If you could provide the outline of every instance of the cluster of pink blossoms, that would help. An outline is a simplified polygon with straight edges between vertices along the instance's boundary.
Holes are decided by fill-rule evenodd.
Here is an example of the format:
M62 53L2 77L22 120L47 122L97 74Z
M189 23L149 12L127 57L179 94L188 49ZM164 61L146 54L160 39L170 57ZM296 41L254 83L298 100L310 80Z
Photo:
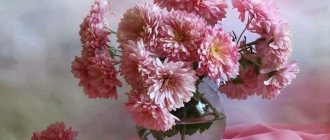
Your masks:
M62 121L61 123L57 123L51 124L47 127L47 129L40 132L34 132L31 138L31 140L76 140L77 134L79 134L70 127L68 129Z
M232 40L230 34L226 33L220 28L216 28L204 18L195 13L187 11L166 11L153 4L139 4L125 12L119 24L117 36L122 51L120 71L127 83L131 85L132 91L128 93L129 101L126 105L127 111L131 113L134 121L139 126L151 129L164 131L170 129L175 123L176 118L168 114L172 111L177 109L183 107L185 103L190 101L196 91L196 81L200 78L197 76L208 76L215 81L220 81L225 79L234 78L238 74L239 64L238 62L239 58L238 47ZM162 114L160 118L154 117L155 111ZM142 103L141 97L149 99ZM138 93L143 94L139 96L130 95ZM197 69L192 66L195 64L199 65ZM157 110L150 109L151 107Z
M258 34L260 37L254 46L245 46L252 51L243 50L241 54L242 54L240 75L237 78L230 81L226 84L220 87L220 91L228 95L228 97L236 99L245 99L249 96L254 95L260 95L264 98L269 99L280 93L280 90L287 86L296 76L299 71L299 69L296 62L287 62L292 52L292 36L287 22L279 13L278 9L272 1L268 0L233 0L233 7L239 11L241 21L245 21L247 16L247 22L246 27L250 32Z
M184 106L184 103L188 103L197 91L196 85L203 77L208 77L220 86L219 90L230 98L235 99L245 99L253 95L258 95L268 99L272 98L277 94L295 78L299 70L295 62L287 62L292 50L292 39L288 24L280 14L274 3L267 0L232 0L233 7L239 10L241 22L246 22L246 29L253 33L259 34L259 38L249 44L245 38L242 42L231 33L226 32L221 28L221 24L214 26L226 16L225 10L228 6L224 0L154 0L154 4L137 4L132 8L127 10L120 21L116 35L120 47L109 47L109 39L110 31L116 33L109 29L105 16L109 6L106 0L96 0L89 15L85 18L80 31L82 46L82 53L80 57L76 57L72 64L72 71L76 77L80 79L80 85L84 87L85 93L91 98L117 98L117 87L122 85L117 78L118 72L133 89L127 93L128 99L125 105L126 110L132 115L133 120L137 125L148 129L164 131L169 130L180 119L170 113ZM119 72L114 65L119 64Z
M117 72L113 64L115 63L108 51L108 46L110 31L106 31L110 28L109 27L105 16L110 6L106 0L96 0L94 5L92 7L89 15L86 16L83 22L80 26L80 32L82 47L81 57L76 57L72 64L72 73L74 73L74 76L80 79L80 84L84 89L85 93L91 98L108 98L117 99L117 94L116 90L117 86L121 86L121 82L117 78Z

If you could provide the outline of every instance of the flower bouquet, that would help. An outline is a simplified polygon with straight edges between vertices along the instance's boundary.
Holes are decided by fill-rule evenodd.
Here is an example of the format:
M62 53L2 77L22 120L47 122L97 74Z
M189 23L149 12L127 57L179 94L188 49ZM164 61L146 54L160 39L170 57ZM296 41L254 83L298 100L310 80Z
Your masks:
M140 138L147 140L149 133L157 139L163 139L180 133L182 140L188 135L205 132L211 126L213 121L225 119L225 117L204 94L199 86L207 79L217 86L215 94L222 93L233 99L245 100L250 96L260 96L265 99L273 98L296 77L299 70L296 62L287 62L292 50L292 38L288 23L280 14L278 9L272 1L266 0L232 0L232 7L238 10L240 21L245 24L245 29L238 34L223 29L222 22L226 17L226 10L228 6L225 0L154 0L153 3L137 4L126 11L118 25L117 31L110 29L107 21L109 17L108 13L110 6L106 0L96 0L92 6L90 12L84 19L80 27L80 32L82 47L81 56L76 57L72 63L72 71L75 77L80 80L79 85L83 87L86 94L89 98L117 99L117 87L121 87L122 83L118 78L120 74L131 89L127 94L128 100L125 104L126 111L131 114L133 120L137 125ZM109 36L117 36L118 46L110 42ZM193 119L207 117L208 121L195 123ZM255 38L248 38L243 34L247 32L255 34ZM193 122L193 126L186 122Z

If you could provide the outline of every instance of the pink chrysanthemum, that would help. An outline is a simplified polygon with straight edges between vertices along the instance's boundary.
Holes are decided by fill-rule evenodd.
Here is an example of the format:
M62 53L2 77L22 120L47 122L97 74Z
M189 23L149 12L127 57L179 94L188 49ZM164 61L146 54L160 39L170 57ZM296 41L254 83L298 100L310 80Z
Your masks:
M165 107L170 110L174 110L184 106L184 102L188 102L191 98L196 89L195 83L198 78L195 72L192 68L192 66L180 61L181 62L169 62L166 60L162 63L158 58L156 61L157 71L153 76L149 77L148 84L148 93L150 97L155 103L160 105L161 107Z
M240 17L243 22L247 13L250 20L247 25L247 29L254 33L260 34L260 38L262 38L265 40L263 42L259 42L256 46L257 54L261 57L262 68L261 73L267 73L277 69L283 67L291 53L292 49L292 38L288 23L284 19L280 14L276 6L272 0L233 0L233 6L238 9L240 13Z
M213 29L209 28L201 48L198 50L199 58L199 67L197 71L199 75L206 75L218 83L221 81L226 81L230 78L234 78L238 75L239 67L239 63L238 61L240 57L238 51L238 47L232 40L230 34L226 33L221 29Z
M300 70L296 62L291 62L284 67L276 71L274 71L263 76L261 74L261 78L260 78L263 82L264 83L259 85L261 85L259 91L256 93L262 96L262 98L270 99L274 97L281 92L279 91L288 85L289 85L294 78L296 78L296 74L298 74Z
M117 92L116 90L117 86L121 86L121 84L117 78L117 72L114 66L114 61L111 57L108 51L107 44L109 41L108 35L111 34L105 30L109 27L105 18L104 19L105 14L109 7L109 5L106 0L96 0L94 5L92 7L90 14L86 17L81 25L80 35L81 35L82 48L83 48L82 52L81 57L76 57L72 64L71 68L73 73L75 77L80 79L79 85L83 87L86 94L91 98L108 98L117 99Z
M107 20L105 18L106 14L110 7L109 3L105 0L95 0L95 2L92 6L91 9L90 14L85 17L83 23L81 23L80 27L80 31L79 33L81 37L81 43L84 45L99 47L105 47L107 42L109 41L108 38L108 34L109 36L110 32L106 31L109 27Z
M106 98L117 99L118 95L116 90L117 86L121 86L120 82L117 78L117 72L115 68L111 59L111 57L106 54L98 54L94 57L89 58L89 60L84 60L84 58L80 57L76 57L74 61L72 63L72 73L73 71L75 77L80 79L80 81L79 85L83 87L86 94L87 95L91 98Z
M160 43L159 47L163 50L163 54L172 60L179 61L190 61L194 60L196 56L197 50L200 46L202 40L204 36L204 32L206 25L205 20L194 14L189 14L185 12L179 11L173 11L166 16L161 24L160 39Z
M245 21L247 15L249 19L255 18L257 20L267 20L272 19L279 16L278 8L276 6L273 2L272 0L232 0L233 6L235 8L237 8L239 13L240 13L239 18L242 20L240 21Z
M271 22L263 26L262 28L264 28L263 33L260 33L261 37L266 39L262 42L256 45L257 54L260 56L262 65L262 73L266 73L275 70L284 66L292 52L292 38L291 33L289 29L288 23L284 21L280 21L282 22Z
M137 42L141 39L149 46L151 47L155 45L155 41L157 34L158 36L159 21L161 17L161 13L159 7L156 6L152 4L146 4L142 5L138 4L133 8L127 10L120 22L118 28L117 38L120 43L126 43L130 40Z
M228 98L235 99L244 100L248 97L254 94L255 94L256 90L258 86L258 77L256 69L252 66L249 66L246 68L241 67L240 69L239 76L236 78L230 81L224 85L220 86L219 91L227 95Z
M228 6L225 0L154 0L154 2L164 9L165 6L169 12L173 9L177 10L186 11L189 13L194 13L204 18L209 24L213 25L225 18L226 12L225 10Z
M132 86L133 88L137 87L141 87L144 82L144 79L147 79L148 74L151 73L150 70L153 69L153 58L150 57L150 52L146 51L144 43L142 40L141 40L136 43L132 41L130 41L122 46L123 48L123 52L121 56L121 67L120 65L121 72L126 82Z
M206 20L210 25L214 25L219 22L217 21L222 21L222 19L226 17L226 12L225 10L228 6L225 0L201 0L201 1L197 7L195 9L197 14L198 14L202 17L206 19Z
M200 3L200 0L154 0L154 3L158 4L161 8L165 8L166 7L168 11L171 11L172 9L179 10L184 10L190 13L191 12L193 12L195 7Z
M156 104L151 100L150 100L149 96L144 93L146 92L141 92L134 90L128 94L128 101L125 105L126 110L130 113L132 117L134 122L139 126L145 128L154 130L163 131L169 130L173 126L175 125L175 120L178 120L175 116L170 113L166 108L163 108Z
M48 126L46 130L39 132L34 132L31 138L31 140L75 140L77 136L78 133L70 128L72 127L66 128L64 123L62 122L60 123L55 123Z

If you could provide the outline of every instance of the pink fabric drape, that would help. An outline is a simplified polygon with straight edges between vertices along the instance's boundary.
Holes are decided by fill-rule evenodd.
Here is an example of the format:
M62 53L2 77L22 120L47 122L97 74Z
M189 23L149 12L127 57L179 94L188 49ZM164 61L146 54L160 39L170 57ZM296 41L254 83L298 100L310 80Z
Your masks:
M271 125L265 124L248 124L238 125L232 126L227 128L223 138L223 140L330 140L330 123L326 123L328 124L319 124L297 125L287 125L269 124Z

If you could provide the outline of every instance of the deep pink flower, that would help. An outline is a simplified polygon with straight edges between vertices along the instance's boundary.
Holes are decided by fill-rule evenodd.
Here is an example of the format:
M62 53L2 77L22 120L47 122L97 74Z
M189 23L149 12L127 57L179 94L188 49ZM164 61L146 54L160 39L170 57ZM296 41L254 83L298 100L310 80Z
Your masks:
M126 110L130 113L134 122L139 126L145 128L154 130L163 131L169 130L173 126L175 125L175 120L178 120L175 116L170 113L166 108L163 108L153 102L149 97L144 91L140 92L142 91L132 90L128 95L128 101L125 105Z
M106 30L108 27L108 23L104 17L109 7L109 5L106 0L96 0L94 5L92 7L90 14L86 16L86 17L81 25L80 33L82 45L82 52L81 57L76 57L72 64L71 68L73 73L75 77L80 79L79 85L83 87L86 94L91 98L108 98L117 99L117 93L116 88L121 85L120 81L116 78L117 72L114 66L115 61L111 57L108 51L108 47L107 43L110 42L108 36L111 34Z
M34 132L31 138L31 140L75 140L77 136L78 133L70 128L72 127L67 128L63 122L59 123L50 124L47 128L47 129L40 132Z
M148 79L148 93L150 97L155 103L160 105L161 107L165 107L170 110L174 110L184 106L184 102L188 102L191 98L196 89L195 83L198 78L195 72L192 68L192 65L190 65L181 61L177 62L169 62L166 60L162 63L158 58L156 61L157 68L155 74Z
M160 37L160 43L159 47L162 47L158 50L162 50L164 55L172 60L179 61L190 61L194 60L198 49L204 36L204 32L206 25L205 20L194 14L189 14L185 12L179 11L173 11L168 14L163 20L161 24Z
M226 12L225 10L228 6L225 0L154 0L154 2L164 9L165 6L169 12L173 9L177 10L186 11L189 13L194 13L201 16L202 17L211 25L213 25L225 18Z
M105 47L106 43L109 41L108 36L111 32L106 31L109 27L107 20L105 18L106 14L110 7L110 6L106 0L95 0L95 3L92 5L90 13L84 19L83 23L81 23L80 27L80 31L79 33L81 37L81 42L83 45L83 47L87 45L88 46L101 47Z
M278 94L279 94L281 89L282 89L288 85L292 82L292 80L296 78L296 74L298 74L300 70L296 62L291 62L284 67L276 71L271 72L266 75L261 75L261 76L260 80L263 81L263 84L260 84L259 90L257 93L262 96L262 98L270 99L274 97Z
M222 93L226 94L228 98L235 99L243 100L247 99L247 97L254 95L258 86L258 75L256 69L252 66L245 67L247 68L241 67L240 70L239 75L234 79L228 82L224 85L221 85L219 89Z
M144 48L146 48L143 41L141 40L136 43L132 41L128 41L128 43L124 44L123 43L122 50L123 52L121 56L121 63L120 70L121 68L121 73L128 84L130 84L133 88L141 86L143 86L144 81L148 78L147 76L151 73L150 71L155 68L154 67L153 60L154 60L150 55L150 53Z
M157 35L158 35L159 21L161 17L161 13L160 8L152 4L146 4L142 5L138 3L135 7L127 10L118 26L117 37L119 42L122 43L126 43L130 40L131 40L136 42L142 39L146 45L152 47L156 44L155 40Z
M239 63L238 61L240 57L238 51L238 47L232 40L231 34L226 33L221 29L215 29L209 28L201 48L198 50L199 58L199 67L197 71L199 75L206 75L218 83L221 81L226 81L230 78L234 78L238 75L239 67Z
M72 73L73 71L75 77L80 79L80 81L79 85L83 87L86 94L87 95L91 98L106 98L117 99L118 95L116 90L117 86L121 86L120 82L117 78L117 72L109 55L100 53L102 54L98 54L94 57L89 58L89 60L84 60L84 58L80 57L76 57L74 61L72 63Z

